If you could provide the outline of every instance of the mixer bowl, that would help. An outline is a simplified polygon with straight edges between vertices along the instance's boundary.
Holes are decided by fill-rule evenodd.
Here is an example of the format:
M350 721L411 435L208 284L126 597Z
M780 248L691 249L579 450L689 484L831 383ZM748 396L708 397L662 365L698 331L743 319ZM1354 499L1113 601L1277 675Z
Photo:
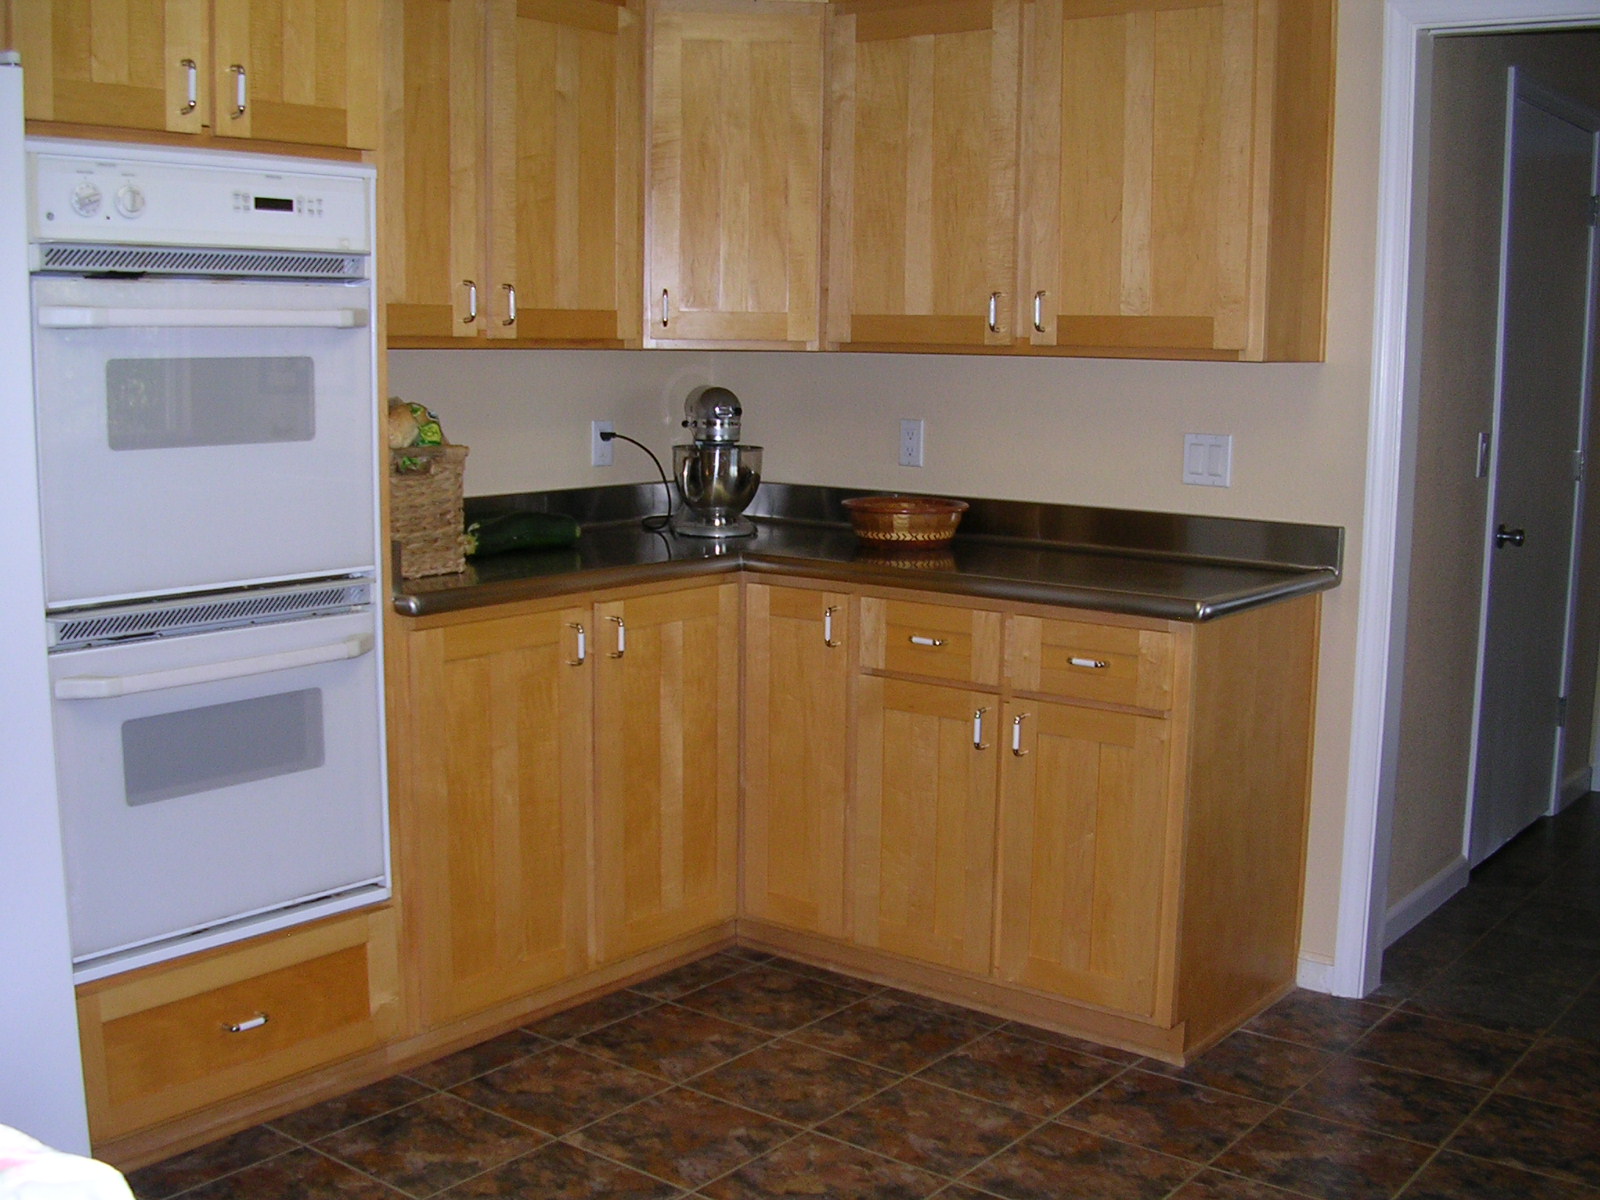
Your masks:
M688 536L709 537L749 536L755 532L755 525L741 515L754 497L759 486L763 447L751 445L697 442L673 446L674 475L685 507L673 521L674 531Z

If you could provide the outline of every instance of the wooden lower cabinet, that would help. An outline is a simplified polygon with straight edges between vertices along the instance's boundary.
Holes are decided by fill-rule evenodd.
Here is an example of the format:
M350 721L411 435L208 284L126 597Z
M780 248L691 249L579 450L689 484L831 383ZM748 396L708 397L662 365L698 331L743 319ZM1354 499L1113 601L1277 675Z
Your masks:
M91 1135L96 1145L379 1046L397 1031L399 987L393 910L384 906L80 986L77 999Z

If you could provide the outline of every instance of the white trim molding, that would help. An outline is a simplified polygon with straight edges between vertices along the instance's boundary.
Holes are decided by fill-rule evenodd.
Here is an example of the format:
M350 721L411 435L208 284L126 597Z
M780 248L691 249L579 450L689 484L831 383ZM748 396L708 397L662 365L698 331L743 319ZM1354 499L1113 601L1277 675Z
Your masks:
M1299 958L1297 973L1297 986L1303 989L1323 993L1331 993L1332 987L1333 962L1325 958L1303 955Z
M1386 915L1383 943L1385 947L1393 944L1434 912L1454 894L1468 885L1470 870L1466 855L1458 855L1455 859L1410 893L1390 907Z
M1373 360L1369 412L1367 474L1362 525L1357 653L1338 919L1329 990L1341 996L1361 996L1377 984L1383 946L1399 688L1397 598L1403 606L1404 567L1397 550L1407 540L1401 524L1406 465L1402 455L1412 350L1411 319L1416 152L1427 110L1419 103L1419 86L1425 82L1430 32L1510 31L1600 24L1600 0L1385 0Z

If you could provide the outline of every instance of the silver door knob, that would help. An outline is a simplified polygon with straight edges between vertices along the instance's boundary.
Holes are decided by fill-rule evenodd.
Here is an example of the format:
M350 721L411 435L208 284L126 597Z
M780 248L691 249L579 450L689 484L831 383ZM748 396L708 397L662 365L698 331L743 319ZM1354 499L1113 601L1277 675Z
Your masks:
M1508 544L1517 547L1523 546L1525 541L1525 529L1510 529L1503 523L1498 526L1494 539L1496 548L1500 548Z

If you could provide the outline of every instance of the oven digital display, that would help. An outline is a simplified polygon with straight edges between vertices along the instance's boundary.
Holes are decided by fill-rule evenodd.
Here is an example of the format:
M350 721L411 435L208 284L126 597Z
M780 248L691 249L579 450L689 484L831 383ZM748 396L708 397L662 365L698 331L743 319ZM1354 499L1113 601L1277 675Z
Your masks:
M294 211L294 201L290 198L255 196L253 200L254 209L258 210L289 212Z

